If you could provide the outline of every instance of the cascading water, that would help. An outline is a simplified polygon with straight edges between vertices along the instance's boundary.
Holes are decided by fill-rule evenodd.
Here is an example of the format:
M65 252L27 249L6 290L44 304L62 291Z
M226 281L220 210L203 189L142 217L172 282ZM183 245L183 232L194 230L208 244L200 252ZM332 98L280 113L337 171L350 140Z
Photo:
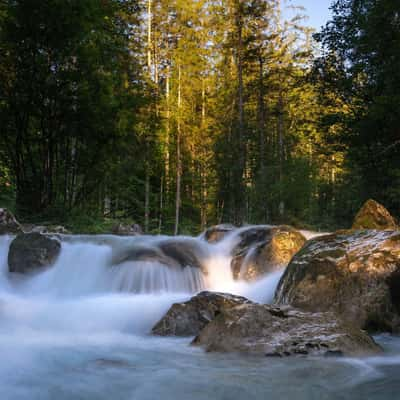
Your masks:
M269 393L273 399L279 397L285 387L285 398L321 398L316 379L326 383L326 373L330 378L330 386L324 383L325 392L334 396L339 385L354 394L353 388L380 376L380 359L364 362L336 361L331 363L319 361L294 361L290 365L278 360L256 360L234 356L207 355L197 348L190 348L186 339L160 339L148 335L152 327L164 314L172 303L186 300L196 293L205 289L243 295L255 301L269 303L283 270L272 273L253 283L233 279L231 268L231 251L238 243L244 228L227 234L224 239L215 244L209 244L202 238L150 236L129 237L101 236L63 236L61 252L54 266L34 274L19 276L8 273L7 256L12 237L0 236L0 350L2 357L0 364L1 399L9 400L96 399L153 399L161 396L165 399L239 399L243 398L264 399ZM299 372L312 367L315 391L300 393L296 391L304 382ZM268 371L269 387L265 387L265 377ZM364 397L371 392L356 390ZM285 384L289 379L293 382L292 389ZM395 365L397 360L395 355L391 362Z
M239 241L236 233L216 244L209 244L201 238L182 237L177 239L165 237L155 237L75 236L62 236L60 256L52 267L31 275L17 276L8 273L7 258L11 237L2 236L0 243L0 289L1 301L0 316L3 320L3 325L17 329L21 327L36 330L66 331L86 333L114 331L146 334L173 302L185 300L201 290L223 291L243 295L257 301L270 301L280 273L275 273L254 284L233 280L230 264L232 247ZM176 261L170 254L177 249L183 254L187 251L192 257L200 262L201 266L184 265L185 259Z

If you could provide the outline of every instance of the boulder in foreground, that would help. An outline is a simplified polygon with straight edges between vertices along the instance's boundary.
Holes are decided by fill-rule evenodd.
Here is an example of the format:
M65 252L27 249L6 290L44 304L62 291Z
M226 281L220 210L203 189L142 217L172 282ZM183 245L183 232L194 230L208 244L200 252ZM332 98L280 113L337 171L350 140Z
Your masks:
M173 304L165 316L153 327L152 332L157 335L164 336L195 336L212 320L220 313L225 310L241 304L250 303L246 298L229 294L209 292L205 291L193 297L188 302Z
M0 235L7 234L17 234L22 232L22 230L21 226L17 221L14 216L11 212L4 208L0 208Z
M388 230L394 230L399 229L394 219L387 209L382 205L375 201L371 199L364 203L364 204L357 214L352 225L352 229L365 229Z
M328 356L360 356L378 353L382 350L367 333L352 327L336 317L333 313L307 313L288 307L280 308L257 304L245 304L224 310L200 332L191 344L203 346L207 352L236 352L273 357L279 357L297 355Z
M25 273L33 271L40 268L52 265L54 263L60 252L61 246L59 241L39 233L28 233L18 235L11 243L8 256L9 272Z
M381 231L371 230L333 234L313 239L306 244L301 251L294 256L281 279L275 297L275 303L279 305L286 304L312 312L323 311L334 311L349 323L372 332L381 332L385 331L400 332L400 231Z

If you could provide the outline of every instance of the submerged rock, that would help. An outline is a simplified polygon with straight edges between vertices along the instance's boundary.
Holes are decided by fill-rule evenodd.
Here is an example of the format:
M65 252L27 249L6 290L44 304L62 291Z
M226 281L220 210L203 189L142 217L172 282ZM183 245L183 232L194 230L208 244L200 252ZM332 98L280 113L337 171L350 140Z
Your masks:
M275 297L275 304L287 304L309 311L334 311L349 322L361 328L376 332L383 331L400 332L400 231L380 231L372 230L348 233L338 233L316 238L308 242L299 253L294 256L280 281Z
M298 231L288 226L261 226L250 228L240 233L240 241L235 247L232 252L233 256L231 266L233 274L236 279L241 278L249 281L254 280L268 273L286 266L291 259L302 247L306 241L305 237Z
M343 322L332 313L307 313L288 307L280 308L257 304L246 304L221 310L220 314L208 324L204 328L191 344L203 346L207 352L236 352L275 357L298 355L309 355L328 356L332 355L357 356L378 353L381 349L368 334Z
M22 232L22 230L21 226L16 219L12 213L8 210L4 208L0 208L0 235L9 234L17 234Z
M112 264L117 265L127 261L140 262L155 262L171 267L179 267L180 265L177 261L167 256L157 247L152 247L136 246L131 248L128 248L113 255Z
M366 229L389 230L394 230L399 229L394 219L389 212L385 207L372 199L371 199L364 203L364 204L357 214L354 220L353 224L352 229Z
M167 313L152 329L152 333L162 336L192 336L196 335L211 321L220 313L225 310L241 304L251 303L248 299L240 296L235 296L230 294L209 292L205 291L193 297L188 302L173 304Z
M54 263L60 252L61 246L59 241L39 233L25 233L23 234L19 234L11 243L8 256L9 271L12 272L24 273L32 271L36 269L52 265Z
M216 225L209 228L204 232L204 238L207 242L212 243L216 243L222 240L228 233L232 232L235 228L233 225L229 224L219 224L221 225Z
M202 260L205 256L202 251L198 243L194 240L190 240L168 239L170 240L163 241L158 244L158 246L164 255L178 263L182 268L188 267L193 267L201 269L205 271L202 264Z
M113 257L112 264L114 265L129 261L136 262L157 262L167 267L180 268L192 267L201 269L203 273L207 273L203 264L203 261L206 256L203 251L200 244L193 239L185 239L173 238L151 243L146 247L142 242L137 244L134 243L123 249L118 251Z

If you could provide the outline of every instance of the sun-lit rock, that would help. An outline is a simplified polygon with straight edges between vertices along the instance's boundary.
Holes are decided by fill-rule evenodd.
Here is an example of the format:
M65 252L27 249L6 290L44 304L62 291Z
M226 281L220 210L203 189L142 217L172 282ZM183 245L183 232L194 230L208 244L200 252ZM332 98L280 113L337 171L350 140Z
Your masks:
M337 233L313 239L306 244L301 251L294 256L281 279L275 297L275 304L287 304L309 311L334 311L350 323L370 331L393 331L398 332L400 328L400 231L381 231L371 230L363 231Z
M251 281L256 279L266 274L282 268L286 266L294 255L302 248L306 241L305 237L298 231L291 227L287 226L260 226L244 230L240 235L240 241L234 248L232 252L233 256L231 266L234 277Z
M352 227L352 229L367 229L388 230L392 230L399 229L394 219L389 212L385 207L374 200L370 199L371 200L366 201L355 217Z

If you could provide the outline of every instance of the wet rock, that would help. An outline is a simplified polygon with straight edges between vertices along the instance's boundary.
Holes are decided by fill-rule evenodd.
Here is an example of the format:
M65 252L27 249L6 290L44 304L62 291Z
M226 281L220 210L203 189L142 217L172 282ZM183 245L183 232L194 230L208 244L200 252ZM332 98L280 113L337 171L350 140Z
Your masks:
M112 233L116 235L125 236L133 236L142 235L143 231L139 224L130 224L132 225L121 223L117 223L112 229Z
M345 232L337 233L313 239L306 244L300 252L295 255L282 277L277 289L275 297L275 304L287 304L309 311L332 311L336 312L347 321L361 328L374 332L387 331L400 332L400 231L381 231L371 230L367 231Z
M22 232L22 230L21 226L16 219L12 213L8 210L4 208L0 208L0 235L9 234L17 234Z
M152 247L141 244L132 244L127 247L120 249L113 255L112 264L115 265L128 261L139 262L157 262L168 267L179 268L193 267L201 269L206 274L207 272L202 262L206 256L203 251L200 244L195 240L174 238L152 243Z
M358 356L379 353L381 349L368 334L345 323L332 313L307 313L288 307L280 308L257 304L246 304L221 310L220 314L208 324L204 328L191 344L203 346L208 352L237 352L272 357L308 355L317 356Z
M198 243L194 240L186 240L172 239L161 242L158 246L164 255L178 263L183 269L188 266L195 267L201 269L205 271L202 264L202 260L205 256Z
M142 246L134 246L136 247L129 248L119 252L113 256L112 264L117 265L127 261L140 262L155 262L171 267L179 267L180 265L177 261L172 258L167 256L158 248L150 248Z
M302 248L306 241L305 237L298 231L288 226L260 226L243 231L240 235L240 240L233 250L233 256L231 266L234 277L250 281L255 280L261 276L282 268L286 266L294 255Z
M212 243L216 243L222 240L228 233L233 231L236 228L232 225L228 224L219 224L221 225L216 225L209 228L204 232L204 238L207 242Z
M40 268L52 265L54 263L60 252L61 246L59 241L50 237L37 233L26 233L20 234L11 242L8 257L9 272L13 272L24 273L33 271Z
M248 299L240 296L236 296L229 294L209 292L205 291L193 297L188 302L173 304L165 316L153 327L152 332L157 335L164 336L195 336L211 321L220 313L225 310L241 304L251 303Z
M370 199L365 203L357 214L354 220L353 224L352 229L366 229L389 230L394 230L399 229L394 219L389 212L385 207L374 200Z

